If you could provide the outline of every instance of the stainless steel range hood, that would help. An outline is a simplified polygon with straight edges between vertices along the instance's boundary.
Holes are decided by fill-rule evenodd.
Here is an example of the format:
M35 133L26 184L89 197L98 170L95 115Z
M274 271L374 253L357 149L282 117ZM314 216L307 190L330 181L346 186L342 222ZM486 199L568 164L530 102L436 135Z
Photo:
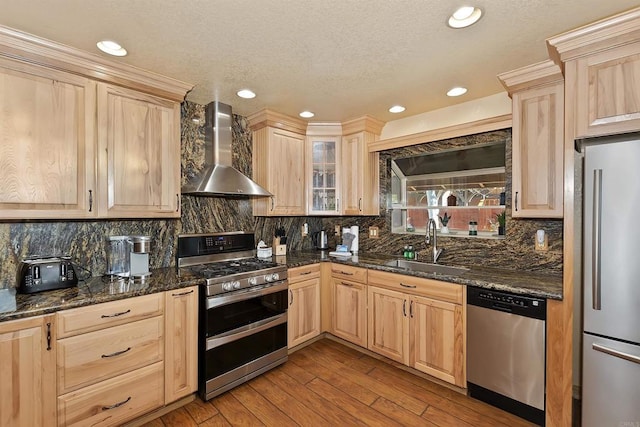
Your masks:
M191 179L182 188L182 194L197 196L233 196L256 197L268 197L272 194L231 166L232 162L232 111L231 106L216 101L207 105L205 111L206 122L205 127L205 166L202 172Z

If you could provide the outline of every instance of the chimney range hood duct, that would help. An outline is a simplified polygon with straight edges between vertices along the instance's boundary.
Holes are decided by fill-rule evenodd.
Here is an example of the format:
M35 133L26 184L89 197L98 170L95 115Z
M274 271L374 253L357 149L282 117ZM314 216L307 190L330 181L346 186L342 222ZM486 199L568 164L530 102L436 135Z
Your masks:
M232 162L232 111L231 106L216 101L209 104L205 107L205 116L206 120L205 129L205 166L202 172L191 179L182 188L182 194L197 196L234 196L257 197L268 197L273 195L231 166Z

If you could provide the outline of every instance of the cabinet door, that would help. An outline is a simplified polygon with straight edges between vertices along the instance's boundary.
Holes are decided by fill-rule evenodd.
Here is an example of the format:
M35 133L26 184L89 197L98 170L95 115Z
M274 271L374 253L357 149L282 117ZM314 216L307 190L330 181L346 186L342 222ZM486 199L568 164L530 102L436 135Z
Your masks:
M339 137L309 137L307 143L307 160L308 158L307 186L308 214L313 215L337 215L341 213L341 146Z
M156 217L180 217L180 107L178 103L158 98L135 91L105 84L98 84L98 114L99 180L101 188L100 208L102 216L118 218Z
M466 387L465 368L465 336L462 305L439 301L422 297L411 297L409 312L411 317L410 327L411 343L411 356L410 365L416 369L460 387Z
M197 361L198 307L198 285L188 288L165 292L165 404L175 401L197 390Z
M563 216L563 152L564 120L564 83L560 83L523 91L513 95L513 162L512 217L537 217L550 218Z
M315 278L296 283L289 286L290 295L288 317L288 347L292 348L320 334L320 278Z
M274 195L270 198L257 198L253 199L254 216L282 216L305 215L306 211L304 175L305 171L305 137L296 133L275 128L265 127L253 133L253 179Z
M0 218L9 219L48 218L79 218L96 216L96 210L92 202L96 195L94 157L94 137L95 85L87 79L73 75L0 58L0 165Z
M390 290L369 286L368 291L368 315L369 319L368 326L368 349L374 351L391 359L405 364L409 364L409 318L408 314L409 306L409 297L405 294Z
M56 426L56 382L55 378L56 366L55 351L52 347L56 341L53 325L53 316L37 317L0 323L0 425L5 426L25 427L40 426Z
M576 89L575 113L576 119L576 137L596 136L635 131L640 130L640 91L637 83L640 79L640 42L602 51L577 60L575 67ZM573 64L567 68L573 70ZM571 78L569 73L567 79Z
M342 185L342 214L347 215L379 215L379 152L369 153L367 149L367 142L376 140L373 134L366 132L361 132L342 137L342 173L341 177Z
M366 285L341 279L332 278L332 301L333 307L332 330L333 334L348 341L363 347L367 347L367 302Z

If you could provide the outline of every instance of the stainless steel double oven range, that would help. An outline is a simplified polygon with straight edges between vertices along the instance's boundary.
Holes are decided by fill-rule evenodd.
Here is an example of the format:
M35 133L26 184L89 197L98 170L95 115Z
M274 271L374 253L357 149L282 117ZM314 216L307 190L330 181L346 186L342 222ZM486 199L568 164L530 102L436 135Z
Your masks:
M287 318L288 294L287 267L270 261L258 259L255 255L255 238L253 233L234 232L230 233L179 235L178 240L177 264L179 276L202 278L199 306L198 372L199 394L206 401L270 369L287 361Z

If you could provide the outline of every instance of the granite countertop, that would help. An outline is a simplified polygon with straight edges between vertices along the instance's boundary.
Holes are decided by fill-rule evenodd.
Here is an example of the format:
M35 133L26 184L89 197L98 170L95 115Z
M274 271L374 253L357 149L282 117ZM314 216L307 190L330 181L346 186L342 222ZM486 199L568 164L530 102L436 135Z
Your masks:
M74 288L42 292L29 295L16 294L15 289L0 289L0 322L52 313L57 311L111 301L187 287L199 284L202 280L186 271L177 272L175 268L154 269L151 276L143 281L122 280L118 281L110 281L101 277L93 277L81 282ZM385 265L388 262L399 257L377 254L362 254L347 258L330 257L327 251L289 253L285 256L274 256L274 261L286 265L290 268L321 262L334 262L371 269L445 281L465 285L505 291L550 299L562 299L562 276L467 265L468 271L454 275L411 271Z
M79 283L77 287L43 292L32 294L16 294L15 289L0 289L0 322L52 313L57 311L111 301L187 287L199 284L203 281L185 271L178 274L175 268L153 269L151 276L143 281L123 280L110 281L101 277L92 277Z
M562 300L562 276L515 270L502 269L471 265L459 265L470 269L460 274L450 275L439 273L428 273L413 271L385 265L389 261L399 259L398 257L380 254L367 254L361 253L356 256L348 258L329 256L327 251L316 251L314 252L296 252L287 254L286 261L280 258L277 262L285 262L289 268L301 266L314 263L327 261L346 264L365 268L439 280L458 284L491 289L542 298Z

